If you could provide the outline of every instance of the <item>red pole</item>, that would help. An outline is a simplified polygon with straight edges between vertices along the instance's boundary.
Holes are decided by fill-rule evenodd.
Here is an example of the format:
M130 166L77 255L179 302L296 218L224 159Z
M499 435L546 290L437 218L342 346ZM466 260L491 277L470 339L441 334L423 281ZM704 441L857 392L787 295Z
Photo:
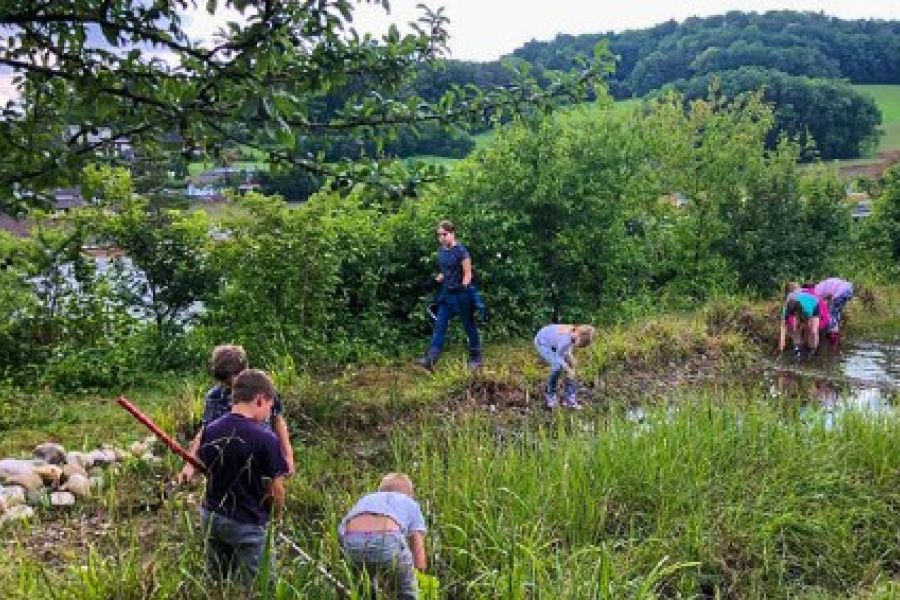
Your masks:
M184 449L179 443L164 432L148 417L144 414L124 396L120 396L117 400L118 404L127 411L146 427L161 441L170 449L201 472L206 473L206 468L202 463Z

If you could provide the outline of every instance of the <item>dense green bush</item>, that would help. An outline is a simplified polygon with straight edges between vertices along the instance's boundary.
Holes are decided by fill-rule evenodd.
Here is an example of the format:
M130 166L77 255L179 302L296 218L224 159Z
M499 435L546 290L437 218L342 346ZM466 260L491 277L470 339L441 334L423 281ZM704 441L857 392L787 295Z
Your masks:
M472 254L476 279L491 308L490 337L527 335L552 320L611 323L698 305L723 294L772 295L787 278L815 279L838 274L890 274L897 261L897 176L891 171L877 190L876 214L864 225L853 225L843 201L845 189L832 171L798 169L799 143L785 138L771 151L765 144L775 116L760 96L692 101L685 111L683 98L672 94L632 110L575 110L556 117L506 126L490 146L460 163L446 181L421 188L418 197L385 200L378 190L361 187L318 192L300 206L257 194L235 198L233 209L211 220L198 211L158 210L131 194L127 173L99 170L86 172L89 191L99 204L59 219L26 241L3 237L4 252L17 258L1 275L5 284L0 301L6 325L0 327L5 375L25 383L45 383L70 389L124 385L163 371L200 368L211 346L229 341L245 344L255 364L331 364L400 356L424 344L430 331L423 311L433 293L423 284L436 273L434 228L439 219L451 218ZM113 243L129 257L100 274L80 249L86 241ZM33 286L35 276L48 284Z

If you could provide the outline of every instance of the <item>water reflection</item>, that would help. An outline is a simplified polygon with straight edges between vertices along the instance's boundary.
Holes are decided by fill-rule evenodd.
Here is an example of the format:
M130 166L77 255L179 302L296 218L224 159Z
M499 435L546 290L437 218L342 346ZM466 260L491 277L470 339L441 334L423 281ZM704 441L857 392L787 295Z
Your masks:
M841 366L843 371L849 378L869 381L878 384L893 387L900 387L900 344L868 343L862 343L854 346L841 357Z
M851 347L838 356L824 358L806 365L802 368L780 367L775 370L775 378L771 390L774 395L795 398L808 402L801 411L802 417L814 421L820 419L826 429L834 428L844 413L850 412L861 413L875 417L896 416L899 411L892 401L900 389L900 344L862 343Z

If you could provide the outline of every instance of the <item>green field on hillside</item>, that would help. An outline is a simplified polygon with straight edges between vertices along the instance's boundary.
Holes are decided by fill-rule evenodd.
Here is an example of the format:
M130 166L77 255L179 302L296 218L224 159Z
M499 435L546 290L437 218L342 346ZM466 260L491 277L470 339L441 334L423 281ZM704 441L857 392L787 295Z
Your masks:
M883 117L883 127L885 134L881 141L876 153L892 149L900 149L900 85L854 85L853 87L860 92L873 98L880 109Z

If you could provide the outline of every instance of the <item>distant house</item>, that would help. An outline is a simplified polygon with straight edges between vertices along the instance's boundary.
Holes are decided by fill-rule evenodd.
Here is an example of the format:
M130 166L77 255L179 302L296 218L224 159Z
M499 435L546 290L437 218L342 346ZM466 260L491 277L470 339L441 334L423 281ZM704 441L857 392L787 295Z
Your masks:
M853 191L847 193L845 200L850 204L851 210L851 215L854 220L857 220L871 216L872 212L870 198L866 192L851 192Z
M113 133L110 127L100 127L84 130L78 126L70 126L68 130L68 141L71 145L82 146L98 145L97 152L131 161L134 157L134 150L129 139L124 137L112 139Z
M259 184L253 181L252 177L255 171L251 169L240 169L232 167L217 167L187 178L186 195L190 198L205 200L222 199L225 189L237 189L241 194L259 188Z
M73 208L84 206L86 203L81 194L80 188L76 187L70 188L59 188L53 193L55 201L54 207L57 212L67 212Z

